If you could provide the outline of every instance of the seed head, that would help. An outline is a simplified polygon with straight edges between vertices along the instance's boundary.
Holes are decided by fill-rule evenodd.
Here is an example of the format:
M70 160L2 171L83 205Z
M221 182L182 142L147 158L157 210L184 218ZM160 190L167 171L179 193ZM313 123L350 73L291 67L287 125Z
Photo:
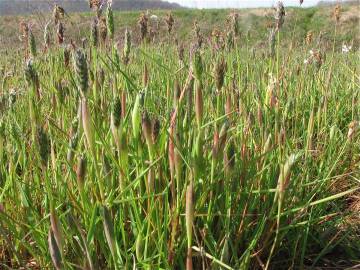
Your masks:
M58 270L62 269L62 262L61 253L59 247L57 243L53 232L51 228L49 230L48 237L48 241L49 249L52 261L56 270Z
M276 31L277 33L276 29L272 28L271 28L269 32L269 41L268 39L269 45L269 53L270 57L274 57L275 53L275 43Z
M63 241L63 236L61 228L61 225L58 216L57 216L54 208L53 207L50 211L50 219L51 229L54 235L54 237L58 246L60 250L62 250L64 239Z
M184 54L185 49L183 44L182 43L178 44L180 43L177 44L177 49L179 60L182 62L184 62L185 55Z
M142 13L140 16L139 21L138 19L138 24L140 28L141 38L142 41L144 41L148 34L148 17L144 14L146 13Z
M232 13L230 16L231 27L232 33L235 35L233 36L238 36L240 34L239 23L239 14L237 13Z
M140 130L141 120L141 112L140 114L141 109L140 100L141 100L141 96L139 93L136 97L132 112L132 126L133 134L134 138L137 138L139 134Z
M38 85L38 75L31 59L29 59L26 63L25 70L24 68L25 79L29 86L32 85Z
M83 189L86 172L86 164L87 166L86 158L84 155L80 155L82 156L79 156L78 161L76 173L77 177L77 181L79 190L81 190Z
M91 150L92 154L95 154L95 142L94 135L93 126L91 118L90 111L88 106L87 101L84 97L83 99L82 97L81 104L82 122L85 135L88 145L89 149Z
M104 18L100 18L100 27L99 31L100 37L102 41L103 44L105 44L107 36L107 26L106 19Z
M151 145L153 144L152 135L152 125L147 112L145 110L142 116L142 128L144 136L148 144Z
M198 82L196 83L195 96L195 115L199 130L200 129L202 121L203 113L203 101L202 88L202 84Z
M284 165L280 167L280 172L278 180L278 190L280 194L280 196L283 196L283 194L287 186L288 186L291 172L291 170L296 161L298 157L297 155L293 154L291 155L290 155Z
M114 22L113 13L112 9L111 2L109 2L107 7L106 18L107 31L111 40L113 40L114 36Z
M90 41L91 39L91 44L93 47L97 47L98 45L98 23L97 19L94 19L91 25L91 34Z
M217 91L220 91L223 86L224 82L224 79L226 71L227 68L226 63L223 57L219 58L214 67L214 72L213 70L216 85L217 89Z
M103 221L103 223L106 239L110 249L112 255L115 256L116 249L115 236L114 227L113 223L109 209L105 206L104 206L102 207L101 208L101 213Z
M203 70L203 63L199 48L198 50L196 48L193 54L192 68L196 79L199 81L201 81Z
M74 154L74 150L75 152L78 143L79 135L77 131L78 125L78 121L79 120L75 119L72 124L71 132L70 136L68 152L67 153L67 161L71 164L73 160Z
M193 32L194 32L197 44L197 47L200 48L201 48L203 41L203 37L200 32L200 28L197 21L195 21L194 24L193 28Z
M116 97L112 105L112 115L111 115L113 123L115 127L119 127L121 122L122 109L121 106L121 101L119 97Z
M87 62L85 54L81 49L77 49L73 55L74 68L76 81L79 89L84 95L87 91L88 87L88 71Z
M282 26L284 22L285 16L285 9L282 2L280 0L277 4L275 17L276 25L276 29L279 30Z
M231 140L225 152L224 158L224 162L226 170L233 169L235 165L235 147L233 142Z
M131 45L131 35L130 30L129 32L127 28L125 31L125 34L124 46L123 53L123 60L125 64L128 64L129 60Z
M45 131L42 127L39 127L37 130L37 138L39 146L39 153L43 164L46 165L47 163L50 151L50 141Z
M156 142L159 136L160 131L161 127L159 119L154 119L152 122L152 139L154 143Z
M30 53L31 57L35 58L37 53L36 48L36 43L35 38L32 31L30 29L29 34L29 38L28 42L29 42Z
M339 4L335 6L333 14L334 14L334 17L337 23L340 21L341 7Z
M171 12L169 13L168 13L165 19L165 21L167 25L167 29L169 34L171 33L175 20L174 19Z
M63 18L65 14L65 10L60 6L56 4L55 5L53 10L53 14L54 24L57 25L59 21Z
M234 38L233 33L232 31L228 31L226 35L226 46L229 51L234 48Z
M65 46L63 50L64 62L65 67L69 67L70 61L70 57L71 53L70 46Z
M50 25L50 21L45 25L44 32L44 37L43 35L44 41L44 45L47 50L49 48L51 44L50 37L50 31L49 27Z
M360 127L360 126L359 122L354 120L354 121L351 122L348 127L348 132L347 136L350 141L354 138L355 138L356 134Z
M58 44L60 44L61 45L64 41L64 33L65 29L62 23L60 23L62 22L58 23L57 32Z
M29 32L30 30L29 26L26 22L22 21L21 20L20 27L20 31L22 35L22 37L21 35L22 39L27 41L28 39Z

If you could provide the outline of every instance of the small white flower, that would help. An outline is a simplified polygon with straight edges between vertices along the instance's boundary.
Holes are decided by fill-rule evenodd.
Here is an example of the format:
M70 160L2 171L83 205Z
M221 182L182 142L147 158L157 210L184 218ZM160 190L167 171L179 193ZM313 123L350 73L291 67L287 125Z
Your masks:
M342 47L342 53L349 53L351 51L352 47L353 46L349 45L343 44Z
M159 17L158 19L158 16L154 15L151 15L150 18L151 20L158 21Z

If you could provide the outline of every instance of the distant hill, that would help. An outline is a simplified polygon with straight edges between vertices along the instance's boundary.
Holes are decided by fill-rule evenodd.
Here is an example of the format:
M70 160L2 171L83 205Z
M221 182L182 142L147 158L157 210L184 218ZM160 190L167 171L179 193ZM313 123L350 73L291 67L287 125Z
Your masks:
M83 12L90 11L87 0L59 0L55 1L45 0L0 0L0 15L11 15L32 14L42 12L48 12L53 9L54 2L65 8L66 12ZM165 1L155 0L114 0L113 3L113 10L133 10L156 9L172 9L181 8L181 6L177 4L171 3Z
M338 2L322 0L318 2L317 6L331 6L339 4ZM343 1L339 3L341 4L355 4L359 5L360 4L360 0L346 0L348 1Z

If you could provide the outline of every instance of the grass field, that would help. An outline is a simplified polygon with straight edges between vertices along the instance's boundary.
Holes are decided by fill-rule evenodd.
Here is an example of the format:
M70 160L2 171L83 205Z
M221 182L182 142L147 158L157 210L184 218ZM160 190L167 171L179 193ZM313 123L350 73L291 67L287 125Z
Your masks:
M178 10L173 12L174 24L166 11L156 12L162 19L159 26L137 12L113 13L107 8L94 24L95 14L64 14L60 8L49 14L25 17L0 17L0 37L2 42L0 53L0 269L326 269L357 269L360 265L360 180L359 5L345 5L339 9L332 7L302 9L296 8L274 10L257 9L237 11L238 17L228 10ZM64 36L60 26L65 25Z

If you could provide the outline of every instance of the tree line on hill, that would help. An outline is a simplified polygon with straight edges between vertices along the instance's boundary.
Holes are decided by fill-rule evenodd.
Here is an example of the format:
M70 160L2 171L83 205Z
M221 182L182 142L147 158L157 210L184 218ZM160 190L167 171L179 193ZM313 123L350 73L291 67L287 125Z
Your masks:
M68 12L83 12L90 11L87 1L83 0L59 0L55 1L43 0L2 0L0 3L0 15L12 15L31 14L35 14L41 12L48 12L52 10L54 2L61 6ZM134 10L157 9L174 9L182 7L177 4L164 1L156 0L120 0L116 1L113 1L113 10Z

